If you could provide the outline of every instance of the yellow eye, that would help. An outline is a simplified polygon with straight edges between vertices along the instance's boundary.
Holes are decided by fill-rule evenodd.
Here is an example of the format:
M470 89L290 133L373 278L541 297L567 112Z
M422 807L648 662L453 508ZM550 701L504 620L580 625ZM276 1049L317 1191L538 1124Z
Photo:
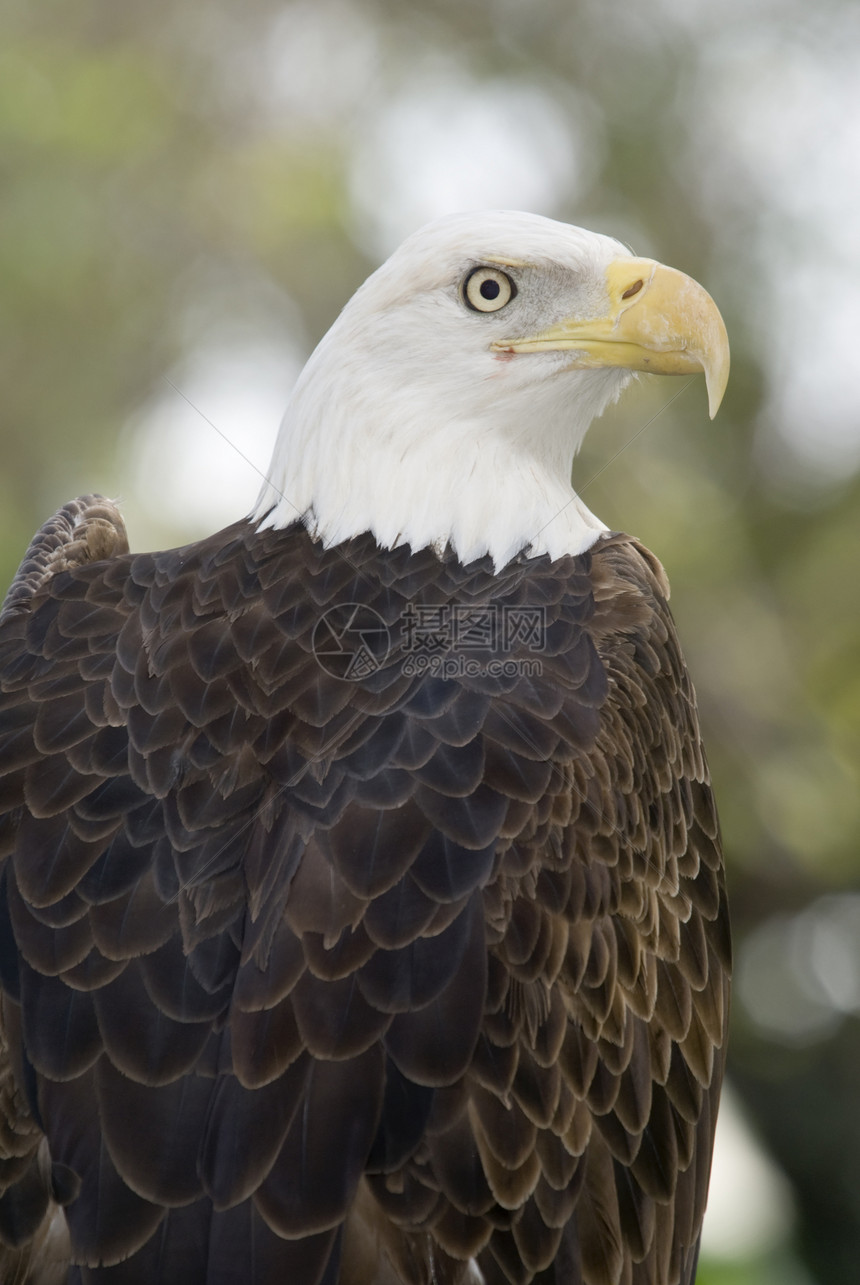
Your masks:
M463 294L465 302L471 309L485 313L499 311L517 294L515 284L507 274L498 269L490 267L478 267L469 274L463 285Z

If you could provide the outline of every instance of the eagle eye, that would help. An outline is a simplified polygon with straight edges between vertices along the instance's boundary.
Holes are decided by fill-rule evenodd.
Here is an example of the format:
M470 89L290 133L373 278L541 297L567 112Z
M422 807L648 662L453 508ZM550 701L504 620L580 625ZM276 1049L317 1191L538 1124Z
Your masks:
M516 294L516 286L510 277L500 269L489 267L479 267L472 270L463 282L463 298L468 307L475 311L487 313L501 310Z

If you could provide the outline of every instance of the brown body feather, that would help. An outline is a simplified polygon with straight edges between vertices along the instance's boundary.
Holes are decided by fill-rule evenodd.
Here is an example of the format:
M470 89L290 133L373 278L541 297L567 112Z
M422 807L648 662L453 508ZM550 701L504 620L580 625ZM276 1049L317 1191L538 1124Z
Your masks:
M0 632L0 972L4 1047L0 1078L0 1276L5 1281L103 1283L424 1285L484 1280L489 1285L689 1285L694 1276L724 1055L730 949L717 823L689 684L656 560L629 537L605 536L588 554L559 560L518 558L496 575L487 559L463 567L452 554L381 552L369 535L324 552L300 527L257 533L245 521L184 550L128 556L119 515L96 496L66 507L37 537L7 600ZM472 654L484 670L450 677L411 672L401 625L410 609L451 605L542 609L541 650L523 640ZM374 609L389 630L368 633L364 676L336 677L314 655L314 629L327 610L353 601Z

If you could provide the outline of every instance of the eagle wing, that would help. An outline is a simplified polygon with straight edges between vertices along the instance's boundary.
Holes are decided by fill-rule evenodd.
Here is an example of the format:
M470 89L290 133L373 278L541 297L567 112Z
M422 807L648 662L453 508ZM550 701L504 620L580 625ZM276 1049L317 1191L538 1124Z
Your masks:
M91 496L92 538L71 505L39 534L7 600L0 639L0 861L0 976L6 1057L5 1134L0 1139L0 1237L19 1265L33 1231L57 1247L63 1207L75 1282L301 1282L352 1285L446 1282L690 1285L704 1208L726 1029L729 943L717 828L691 691L655 560L627 537L610 537L581 558L517 560L497 576L487 560L466 567L428 551L381 553L368 536L324 552L302 529L259 533L244 522L184 550L127 556L121 526ZM444 620L440 665L410 648L403 620ZM473 629L459 637L477 668L450 654L453 619ZM322 643L360 640L348 669ZM21 1157L9 1155L9 1134L26 1138Z

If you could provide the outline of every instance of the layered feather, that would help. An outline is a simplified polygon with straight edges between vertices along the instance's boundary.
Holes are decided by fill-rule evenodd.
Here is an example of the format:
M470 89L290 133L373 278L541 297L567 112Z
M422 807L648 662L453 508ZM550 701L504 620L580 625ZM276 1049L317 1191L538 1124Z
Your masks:
M600 1285L690 1285L702 1221L723 1059L730 952L717 823L689 684L656 560L629 537L607 536L576 558L516 557L498 573L488 557L465 566L450 552L383 550L367 535L325 550L300 526L260 532L245 521L181 551L129 556L116 511L90 496L63 511L37 537L3 611L0 641L3 1066L0 1071L0 1259L37 1284L63 1279L38 1256L50 1236L82 1284L184 1280L188 1285L466 1281ZM417 668L406 623L417 611L532 612L539 638L493 636L469 652L473 671ZM320 622L353 602L368 614L363 669L346 674L321 644Z

